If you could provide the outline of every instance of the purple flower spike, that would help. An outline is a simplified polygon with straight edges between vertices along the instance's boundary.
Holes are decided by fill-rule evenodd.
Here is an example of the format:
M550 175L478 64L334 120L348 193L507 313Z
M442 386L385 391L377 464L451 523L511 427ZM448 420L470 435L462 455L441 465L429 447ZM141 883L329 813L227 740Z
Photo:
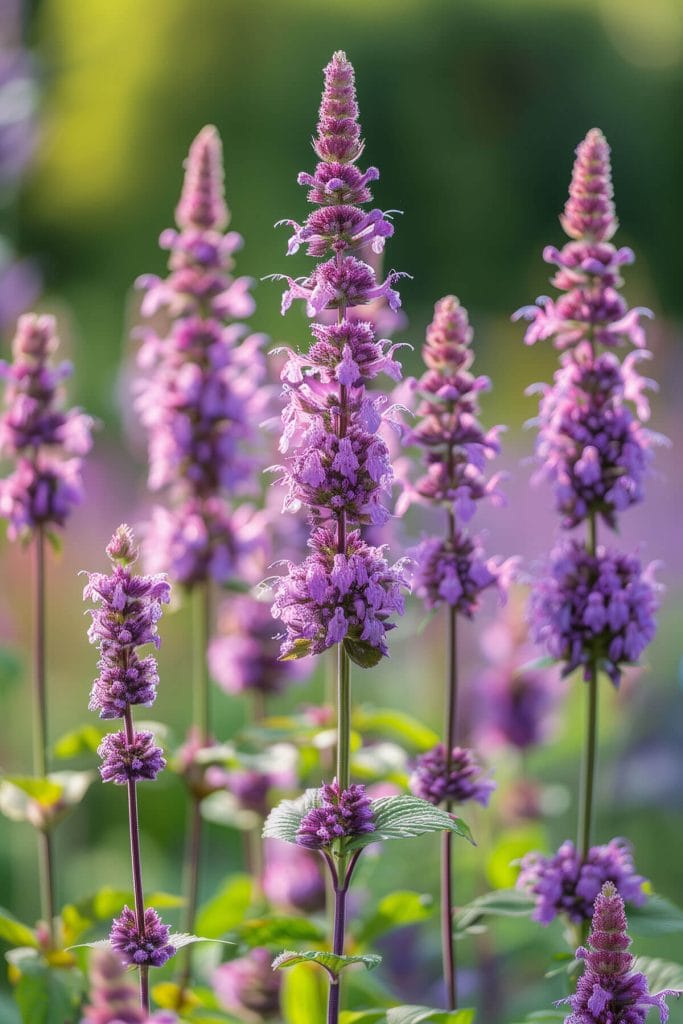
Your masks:
M97 751L102 761L100 772L104 782L112 781L120 785L147 780L154 780L158 774L166 765L162 750L154 744L154 735L150 732L136 732L130 742L123 731L105 736Z
M497 784L490 779L485 778L472 750L462 747L453 747L451 761L450 772L447 772L446 749L442 743L418 757L416 767L410 779L409 785L413 794L437 806L445 802L460 804L473 800L486 807Z
M82 1024L145 1024L146 1016L140 1005L139 996L135 985L130 984L120 959L111 950L104 948L93 951L90 963L90 982L89 1005L85 1008Z
M320 791L321 805L308 811L302 820L296 835L296 843L308 849L326 849L339 839L375 832L375 826L370 800L365 794L365 787L360 784L351 784L347 790L341 790L336 778L332 784L325 784Z
M244 574L249 551L243 548L242 533L250 531L248 509L243 505L237 518L233 502L249 490L255 469L256 425L264 418L269 392L264 386L263 335L250 334L242 320L253 313L252 279L232 277L233 255L243 244L237 232L223 233L230 218L224 195L221 141L215 128L208 125L196 136L189 153L181 198L176 211L177 230L163 231L159 245L170 251L168 276L163 280L153 275L142 276L136 284L145 291L141 312L150 318L162 309L165 313L166 329L147 328L138 332L144 340L137 356L142 378L137 383L136 407L148 435L150 489L167 491L174 507L155 513L145 553L188 588L212 578L220 583Z
M544 645L550 655L563 663L564 677L580 666L585 670L584 678L588 679L591 665L596 662L609 676L615 686L619 685L624 666L636 662L656 633L654 614L658 605L653 563L643 570L638 559L615 550L599 547L594 557L577 540L560 543L552 554L547 573L533 588L530 606L531 632L535 642Z
M625 899L639 907L646 901L643 886L646 880L636 873L630 845L624 840L616 838L605 845L591 847L586 860L582 860L571 841L564 842L553 856L549 857L536 853L528 853L522 860L520 873L516 883L518 889L536 898L536 906L532 914L532 918L545 926L559 915L565 915L572 923L580 923L591 918L593 913L593 904L604 883L608 881L615 884Z
M63 526L71 510L82 501L81 467L83 457L91 448L94 421L78 409L64 410L63 382L71 373L71 366L67 361L53 366L51 359L59 345L54 317L28 314L19 318L13 345L13 364L0 362L0 380L6 381L5 410L0 417L0 456L15 459L15 472L0 482L0 515L8 519L10 540L29 533L38 527Z
M130 705L151 705L155 700L158 677L155 657L139 658L135 648L149 644L159 647L157 623L162 613L162 605L170 600L170 587L164 576L136 576L129 567L137 557L137 550L131 530L124 524L117 529L106 551L113 564L111 574L87 573L88 581L84 589L84 598L98 602L98 607L90 611L92 621L88 634L90 642L98 645L101 656L98 666L100 674L93 684L89 705L91 710L100 710L100 717L107 719L124 717Z
M114 919L110 934L110 941L114 950L121 955L123 965L139 967L143 966L162 967L175 953L175 948L170 942L170 927L164 924L154 908L147 908L144 915L144 930L141 932L137 924L135 912L125 905L119 918Z
M560 220L566 234L572 238L607 242L616 232L618 225L614 207L609 145L600 129L592 128L577 148L570 189L570 195Z
M615 883L606 881L597 895L587 947L578 947L575 956L585 962L584 972L578 981L576 993L560 1002L571 1004L572 1013L565 1019L565 1024L644 1024L650 1008L654 1006L659 1010L661 1024L665 1024L669 1015L665 997L672 995L679 996L681 991L669 989L651 994L646 976L633 970L634 958L628 951L631 941L627 931L627 922L622 895Z

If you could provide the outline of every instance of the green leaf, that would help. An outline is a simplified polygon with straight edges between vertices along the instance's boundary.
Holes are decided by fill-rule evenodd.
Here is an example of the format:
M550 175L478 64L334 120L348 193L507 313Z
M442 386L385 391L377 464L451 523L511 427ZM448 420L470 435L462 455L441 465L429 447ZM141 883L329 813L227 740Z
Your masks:
M422 1006L410 1005L405 1005L389 1009L386 1013L386 1024L471 1024L474 1020L474 1010L470 1008L465 1008L454 1011L445 1011Z
M0 783L0 812L10 819L17 821L27 821L39 828L49 828L68 814L73 807L80 803L94 778L94 773L87 771L65 771L52 773L44 779L18 776L7 776Z
M463 821L434 806L430 803L417 797L406 795L386 797L372 801L372 808L376 827L374 832L353 837L346 842L346 850L351 851L361 849L372 843L386 840L411 838L428 833L448 831L473 843L469 829Z
M73 758L82 755L96 752L107 729L105 725L99 726L92 724L82 726L63 735L56 742L53 749L55 757L62 759Z
M52 969L40 957L22 959L21 966L21 976L14 990L15 999L20 1011L23 1024L76 1024L80 1019L80 1004L84 986L84 980L80 972L74 970Z
M432 915L434 908L433 900L431 896L407 890L393 892L383 897L372 915L362 923L357 935L357 942L366 945L371 943L378 937L393 929L417 923L426 919Z
M340 1024L385 1024L386 1020L386 1010L379 1009L373 1010L349 1011L342 1011L340 1018Z
M463 931L479 923L481 918L487 916L499 916L508 917L529 916L535 904L534 900L525 894L514 889L498 890L482 895L460 910L455 918L456 930Z
M18 681L21 674L22 664L21 659L18 653L11 649L6 647L0 647L0 693L7 689Z
M439 742L438 734L415 718L403 712L387 708L376 708L369 706L361 706L353 711L352 725L362 733L375 734L382 737L391 737L399 740L405 745L417 751L429 750Z
M668 900L653 893L641 907L628 906L629 933L640 936L653 936L683 932L683 910Z
M254 888L251 876L244 874L235 874L228 877L216 896L211 899L200 908L196 921L196 928L199 933L210 938L218 938L239 925L243 920L253 900Z
M378 966L382 962L382 957L376 954L354 955L339 955L326 951L305 951L299 952L286 950L274 959L272 964L273 970L277 970L294 966L304 963L315 963L323 967L332 978L337 978L343 969L354 964L362 964L369 970Z
M279 660L283 661L296 660L310 655L311 641L303 638L297 638L294 642L290 651L286 654L280 656Z
M288 916L278 916L257 918L244 921L230 932L230 938L238 944L250 947L270 947L281 948L284 943L320 941L324 938L324 931L318 924L306 917Z
M668 989L683 992L683 965L669 961L656 958L638 957L635 961L633 970L642 972L647 977L650 991L654 993Z
M292 843L296 843L296 833L305 814L314 807L319 806L319 789L307 789L304 794L295 800L283 800L271 811L265 822L262 834L264 838L275 838Z
M355 639L348 636L343 641L343 645L345 650L352 662L363 668L369 668L374 667L381 661L383 656L381 651L376 647L367 642Z
M283 1016L287 1024L311 1024L324 1021L326 1016L327 992L328 984L322 973L313 965L303 965L285 973L283 980L281 1000Z
M75 909L80 916L94 922L107 919L119 914L124 905L134 906L134 897L132 891L124 890L118 890L108 887L103 887L93 895L81 901L75 905ZM185 905L185 898L163 892L154 892L146 896L147 905L162 909L176 908Z
M0 940L4 941L13 946L34 947L38 945L34 931L19 921L8 911L0 907Z
M63 790L63 786L49 778L43 778L12 775L3 776L3 783L7 783L20 790L32 799L46 806L56 803L61 797Z

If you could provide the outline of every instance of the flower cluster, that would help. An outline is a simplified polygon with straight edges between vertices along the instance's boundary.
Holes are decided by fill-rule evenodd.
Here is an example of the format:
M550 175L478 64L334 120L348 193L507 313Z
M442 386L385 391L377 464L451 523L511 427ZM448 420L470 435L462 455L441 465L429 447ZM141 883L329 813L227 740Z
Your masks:
M543 583L531 607L535 633L553 656L563 661L565 674L583 664L588 675L599 660L616 685L619 681L622 664L636 659L654 635L654 596L649 570L643 573L637 560L595 547L597 519L616 530L620 513L642 500L644 479L651 461L653 444L666 440L642 427L650 412L645 391L655 384L639 375L636 364L650 353L633 350L621 362L614 350L628 344L640 351L645 342L641 318L652 314L642 307L629 310L621 294L621 267L633 261L631 249L617 249L609 242L618 227L613 202L609 148L600 130L592 128L577 149L569 196L561 222L571 240L560 250L548 246L543 258L558 268L552 283L564 293L556 302L546 297L514 314L531 321L524 338L528 344L550 338L562 356L553 384L533 387L541 393L536 451L541 467L539 475L550 479L565 530L586 522L590 525L589 555L582 554L577 545L561 545L551 556L551 579Z
M100 773L103 780L128 787L134 870L138 856L136 784L144 780L153 780L166 764L162 750L155 744L152 732L134 730L131 708L136 704L150 705L156 699L157 669L154 657L139 658L136 648L150 644L160 646L157 624L162 614L162 605L170 601L170 587L164 576L136 575L131 568L139 556L131 529L123 523L114 534L106 550L112 565L111 574L87 573L88 581L84 589L84 599L95 601L96 607L89 610L92 620L88 633L90 642L98 645L100 674L93 685L89 707L93 710L99 709L101 718L123 718L125 729L105 736L97 751L102 760ZM123 962L133 966L162 966L176 950L169 942L169 931L152 908L145 909L143 921L134 911L124 906L121 916L113 922L110 937L111 946L124 957ZM136 899L143 899L135 877Z
M466 311L454 296L447 296L436 304L433 319L427 330L423 356L427 369L420 379L410 381L410 388L418 398L416 426L404 431L404 442L423 449L426 471L416 484L408 483L400 501L403 509L413 501L446 509L448 529L442 537L427 537L414 552L417 564L416 591L430 610L445 604L470 618L477 608L480 594L496 584L503 593L513 562L501 566L497 559L485 559L479 538L471 538L459 524L468 522L475 513L477 502L486 497L500 500L496 477L488 479L485 474L486 461L498 453L500 426L486 432L479 422L478 394L491 386L487 377L475 377L470 371L474 358L471 346L473 334Z
M612 839L607 845L591 847L586 859L582 860L571 841L564 842L553 856L549 857L536 853L528 853L522 860L520 873L517 880L517 888L536 898L536 905L531 917L546 926L561 913L574 923L580 923L591 918L595 899L605 882L614 882L625 900L639 907L645 900L643 886L645 879L636 873L629 844L624 839Z
M325 784L320 791L320 805L309 810L302 819L296 835L296 843L308 849L323 849L331 846L334 842L343 838L357 836L374 832L375 826L370 799L365 795L365 786L361 784L353 784L343 791L336 779L330 784Z
M242 529L249 530L243 514L237 517L224 496L244 491L256 465L249 451L266 396L262 384L265 371L261 335L249 334L239 319L250 316L254 308L250 278L232 278L233 255L243 244L238 233L225 231L230 216L224 197L221 143L215 127L206 126L191 145L182 194L176 210L177 229L162 232L160 246L170 251L170 274L164 280L146 274L136 282L145 292L141 312L147 317L164 310L170 324L162 335L152 328L144 330L138 361L143 374L135 404L149 436L149 486L154 490L169 488L175 501L172 510L157 511L149 533L152 561L188 587L211 577L222 583L239 573L243 556Z
M135 966L147 966L162 967L175 953L175 948L170 942L170 928L163 924L156 911L152 907L145 910L143 927L139 929L136 914L128 907L124 905L121 915L113 922L110 937L112 948L123 956L123 962Z
M365 545L356 531L348 531L348 525L381 524L388 519L386 501L393 476L382 428L388 417L383 396L367 391L365 384L382 372L399 380L400 368L389 340L377 338L371 319L361 319L362 307L385 299L394 312L400 305L394 272L379 284L373 266L352 253L365 247L378 254L394 229L388 216L377 209L366 212L361 208L372 200L369 184L379 177L375 167L363 172L355 165L362 152L353 69L343 52L336 53L327 67L315 148L319 161L314 174L300 174L299 183L309 188L308 199L317 207L302 224L286 221L293 229L289 252L305 244L310 255L325 258L304 280L289 279L282 305L284 313L294 300L303 299L308 315L319 319L312 327L314 341L306 356L290 351L282 375L287 403L283 413L282 453L296 449L279 471L286 488L285 509L295 511L304 505L313 524L312 553L301 566L287 562L288 574L277 582L274 612L286 628L282 649L285 658L317 653L344 640L349 656L364 665L388 653L385 641L390 613L403 611L400 590L406 584L403 565L388 566L381 549ZM331 309L337 312L336 323L330 317Z
M89 1004L84 1009L84 1014L81 1024L177 1024L178 1019L175 1014L168 1011L161 1011L150 1016L141 1008L139 996L134 985L130 984L119 958L107 949L98 949L93 952L90 964L90 981Z
M272 970L272 952L266 948L256 947L246 955L220 965L214 972L212 978L213 987L220 1004L243 1020L255 1023L280 1017L280 992L282 985L282 975Z
M225 692L232 695L248 691L256 691L266 695L279 692L291 682L300 678L308 672L309 667L305 661L294 661L282 662L279 658L279 643L274 634L273 619L270 606L267 602L248 596L239 596L226 603L219 616L219 635L211 641L208 652L209 665L212 677Z
M582 666L587 679L593 664L604 670L615 685L619 685L624 666L636 662L644 649L654 637L656 628L654 616L657 606L657 586L654 581L654 562L643 571L638 557L600 546L593 555L578 541L565 541L554 550L546 575L533 588L530 605L532 638L545 646L552 656L563 663L563 676Z
M470 801L475 801L486 807L496 786L492 780L485 778L473 752L469 748L457 747L453 748L451 754L450 767L447 762L446 749L443 744L439 744L419 757L409 781L410 788L413 794L437 806L442 803L461 804Z
M585 962L585 969L578 981L576 993L561 1001L571 1005L572 1011L564 1024L644 1024L650 1008L657 1007L662 1024L668 1019L668 1008L665 1001L667 995L681 995L679 990L667 989L651 995L646 975L634 970L634 957L628 951L631 941L628 935L624 903L619 887L609 881L603 884L596 898L588 946L576 949L576 958Z
M289 658L321 653L330 646L345 641L350 658L363 664L388 653L385 634L396 626L389 620L392 613L402 614L404 607L403 589L408 585L405 559L389 566L380 549L365 544L357 530L347 536L345 553L338 553L336 532L321 526L313 534L309 543L311 554L299 565L289 562L287 575L279 578L276 584L272 614L283 622L287 630L280 655Z
M8 535L13 539L38 529L63 527L71 511L82 499L81 467L83 456L90 450L93 420L78 409L63 410L63 382L71 373L71 366L67 361L53 366L51 359L59 344L54 317L28 314L20 318L12 345L13 363L0 362L0 378L6 382L5 411L0 417L0 455L15 460L15 471L0 483L0 515L9 521Z

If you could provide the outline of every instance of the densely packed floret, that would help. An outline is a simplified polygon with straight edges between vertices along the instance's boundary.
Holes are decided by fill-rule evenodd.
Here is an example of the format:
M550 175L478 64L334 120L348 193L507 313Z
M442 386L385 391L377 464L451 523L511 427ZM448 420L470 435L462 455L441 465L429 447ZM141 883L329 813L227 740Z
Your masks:
M636 873L630 845L624 839L612 839L608 844L591 847L586 860L582 859L571 841L564 842L555 854L549 857L534 852L527 854L522 860L516 888L536 898L536 905L531 917L546 926L559 915L565 915L571 922L580 923L591 918L595 899L605 882L615 883L624 899L639 907L645 902L644 878Z
M150 560L188 587L211 577L222 583L240 574L243 558L252 547L248 509L233 510L234 496L247 491L257 465L250 451L266 399L262 335L249 334L241 319L254 312L250 278L232 278L233 255L243 244L237 232L224 233L230 217L224 196L221 142L215 127L206 126L191 145L182 194L176 212L177 230L163 231L159 245L170 252L168 278L145 275L137 283L145 292L141 312L148 317L163 311L167 319L167 330L145 329L138 360L142 375L135 404L149 436L149 486L154 490L169 489L173 507L154 510L148 541Z
M320 791L320 805L309 810L303 818L296 835L296 841L299 845L309 849L322 849L330 847L335 841L374 832L376 828L370 800L366 795L364 786L360 784L353 784L343 791L336 779L330 784L325 784Z
M593 664L606 672L614 684L618 687L624 666L635 663L644 649L653 639L656 629L654 614L658 605L653 563L643 571L639 558L600 546L594 556L578 541L567 541L558 545L551 556L547 572L532 589L530 608L532 639L546 647L551 656L561 662L563 676L582 666L586 679Z
M413 794L437 806L443 803L462 804L472 800L486 807L496 786L495 782L485 776L472 750L459 746L452 749L450 767L447 763L446 750L443 744L439 744L419 757L409 782L410 788Z
M110 935L110 941L113 949L121 955L123 962L131 966L145 966L162 967L175 953L175 948L170 942L170 928L163 924L154 908L147 908L144 915L144 928L139 928L135 912L125 905L121 914L113 923Z
M8 535L11 539L30 534L38 528L50 529L63 526L72 510L83 498L81 475L82 458L91 449L93 420L79 409L65 410L63 382L73 371L68 361L53 366L52 359L59 345L54 317L28 314L19 319L12 347L13 363L0 362L0 378L6 382L5 410L0 417L0 456L12 459L15 464L14 473L0 482L0 515L9 521Z
M634 957L628 951L631 941L628 935L623 895L619 887L608 880L602 886L595 901L592 925L587 946L576 949L576 958L584 961L584 971L578 981L575 994L561 1001L571 1005L572 1012L565 1020L565 1024L643 1024L652 1006L658 1009L662 1024L668 1020L667 995L681 995L680 990L668 989L652 994L646 977L641 971L634 971Z

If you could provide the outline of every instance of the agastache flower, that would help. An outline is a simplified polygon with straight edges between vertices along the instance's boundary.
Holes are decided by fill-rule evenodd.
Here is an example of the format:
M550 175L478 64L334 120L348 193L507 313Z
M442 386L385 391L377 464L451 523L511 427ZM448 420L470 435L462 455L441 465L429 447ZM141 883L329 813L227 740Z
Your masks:
M625 840L617 838L604 845L591 847L585 860L581 858L571 841L564 842L553 856L549 857L533 852L524 856L516 885L519 890L536 898L536 905L531 917L546 926L559 915L565 915L572 923L580 923L592 917L594 901L606 881L616 884L624 899L640 907L645 901L644 878L636 873L631 848Z
M312 553L301 566L288 561L288 574L277 582L274 613L286 627L282 648L283 657L299 657L344 642L350 657L366 665L389 652L384 639L392 612L402 613L401 588L407 584L404 565L388 566L381 549L363 544L357 532L346 528L362 524L381 525L390 517L386 504L394 477L382 431L391 418L382 395L366 393L366 383L383 372L398 380L401 369L389 340L377 339L372 320L363 318L363 308L383 298L395 312L401 301L393 285L399 275L391 272L383 283L378 283L374 266L353 254L354 250L379 252L394 229L387 215L376 209L366 213L360 208L372 199L368 184L379 176L376 168L363 173L354 165L363 151L352 67L343 53L337 52L326 69L315 150L320 160L314 175L300 174L299 183L309 186L309 200L319 207L300 225L290 221L294 229L290 252L305 243L313 256L330 256L307 277L297 281L287 278L289 286L283 297L283 313L296 300L303 300L308 315L319 319L311 328L314 340L307 355L290 352L282 374L287 404L283 412L282 453L295 449L287 463L277 468L286 487L284 510L306 509L315 530L311 542Z
M563 677L580 667L584 668L584 678L588 678L591 664L596 664L607 673L615 686L619 685L624 666L635 663L654 637L656 629L654 615L658 606L657 593L658 587L654 580L655 562L643 570L637 557L599 546L594 556L578 541L564 541L552 552L546 575L536 582L531 594L530 611L531 635L536 642L545 646L549 654L562 663Z
M597 895L587 947L580 946L576 951L576 958L584 961L584 971L578 981L575 994L561 1001L571 1005L572 1012L565 1020L565 1024L644 1024L649 1011L653 1006L659 1010L660 1021L665 1024L670 1014L665 999L670 995L680 996L680 990L668 989L652 994L646 976L642 973L634 970L634 956L627 951L632 942L628 935L623 896L618 886L611 881L606 881Z
M485 777L473 751L460 746L453 748L451 755L450 770L447 764L446 749L443 744L439 744L431 750L419 756L415 769L408 781L413 794L437 806L443 803L462 804L472 800L486 807L497 784L492 780Z
M131 966L145 966L162 967L175 953L175 947L169 942L170 928L163 924L156 911L152 908L146 909L144 917L144 932L139 928L134 911L125 905L121 914L113 923L110 935L111 947L122 956L122 962Z
M15 471L0 483L0 515L8 519L10 540L38 529L63 526L72 510L82 499L81 466L83 457L91 449L93 420L77 408L65 410L63 382L73 371L68 361L53 366L52 358L59 344L54 317L28 314L19 319L13 343L13 363L0 362L0 378L6 382L5 411L0 417L0 456L15 460Z
M320 805L310 809L302 819L296 835L296 843L308 849L321 849L328 848L335 842L342 839L375 832L375 827L370 800L365 793L365 787L360 784L353 784L343 791L336 779L330 784L325 784L320 791Z
M145 328L138 360L142 373L135 405L149 436L149 486L154 490L168 489L173 508L154 511L147 544L151 559L189 588L209 578L222 583L241 574L251 549L249 509L243 505L237 513L228 500L246 491L254 472L255 427L262 417L268 390L264 390L263 335L251 334L240 320L251 315L254 309L250 278L232 278L233 255L243 244L237 232L224 233L230 218L224 195L221 142L215 127L206 126L191 145L181 198L175 213L178 229L162 232L160 246L170 251L169 276L164 280L148 274L136 282L146 292L141 311L145 317L162 310L168 320L165 332Z

